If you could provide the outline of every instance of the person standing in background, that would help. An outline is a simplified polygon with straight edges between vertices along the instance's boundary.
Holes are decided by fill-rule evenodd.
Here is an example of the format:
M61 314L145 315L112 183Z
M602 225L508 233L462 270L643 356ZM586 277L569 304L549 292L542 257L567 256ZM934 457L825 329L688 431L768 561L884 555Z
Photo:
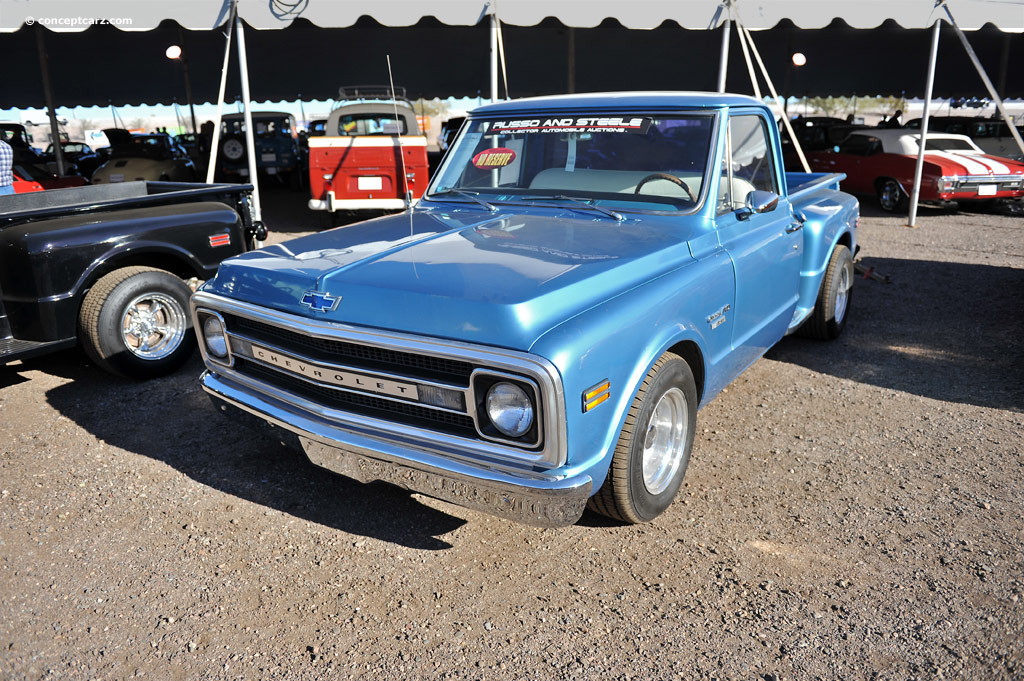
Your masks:
M13 151L10 145L4 140L0 139L0 195L14 194L13 181Z

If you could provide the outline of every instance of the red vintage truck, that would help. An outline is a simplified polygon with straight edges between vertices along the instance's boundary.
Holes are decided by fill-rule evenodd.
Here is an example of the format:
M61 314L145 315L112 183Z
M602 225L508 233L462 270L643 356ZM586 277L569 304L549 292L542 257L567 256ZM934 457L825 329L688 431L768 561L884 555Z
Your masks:
M427 138L420 131L412 104L405 97L403 89L393 96L390 88L341 88L339 98L340 104L332 111L326 123L324 135L309 137L310 209L330 211L401 210L423 194L429 178L427 155Z

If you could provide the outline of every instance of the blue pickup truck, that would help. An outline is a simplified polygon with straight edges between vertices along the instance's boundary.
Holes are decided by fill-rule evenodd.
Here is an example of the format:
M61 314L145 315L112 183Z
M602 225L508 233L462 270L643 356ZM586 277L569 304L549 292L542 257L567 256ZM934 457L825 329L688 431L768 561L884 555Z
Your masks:
M192 298L193 320L207 368L200 381L218 407L301 449L318 465L361 481L382 480L446 501L538 526L563 526L576 522L587 507L625 523L646 522L661 514L676 496L692 453L697 411L790 331L830 340L841 333L848 317L859 210L857 200L837 190L842 176L784 174L778 132L771 110L751 97L669 92L592 94L525 99L480 107L465 122L422 200L406 212L298 239L229 259Z

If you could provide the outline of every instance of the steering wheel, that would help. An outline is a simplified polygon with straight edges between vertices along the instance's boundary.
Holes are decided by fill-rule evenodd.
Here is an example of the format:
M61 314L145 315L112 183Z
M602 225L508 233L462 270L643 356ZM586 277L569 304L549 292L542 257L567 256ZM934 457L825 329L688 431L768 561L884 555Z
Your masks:
M635 194L639 194L642 186L646 183L653 180L660 179L669 181L681 187L686 193L693 204L697 204L697 198L687 184L680 178L671 174L658 172L650 174L639 181L635 189Z

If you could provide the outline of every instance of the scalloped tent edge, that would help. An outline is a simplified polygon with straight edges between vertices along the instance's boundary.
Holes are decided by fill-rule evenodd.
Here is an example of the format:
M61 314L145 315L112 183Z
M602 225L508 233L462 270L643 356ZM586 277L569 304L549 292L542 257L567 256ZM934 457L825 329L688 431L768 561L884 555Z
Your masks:
M274 2L270 0L237 0L238 14L251 28L262 30L285 28L300 16L319 28L345 28L355 25L362 16L367 14L386 27L411 27L429 16L448 26L474 26L496 9L503 24L522 27L538 25L547 19L556 19L569 28L593 28L612 17L628 29L653 29L668 20L690 30L714 29L721 19L721 0L593 0L581 1L521 0L375 0L369 13L364 3L309 0ZM121 21L117 25L128 32L153 30L167 18L190 30L209 30L223 26L230 12L231 0L180 0L174 3L109 0L0 0L0 32L16 31L28 18L38 21L78 18L87 11L90 17ZM823 28L839 18L852 28L872 29L891 19L904 28L929 28L937 17L933 0L736 0L735 5L745 26L751 30L767 30L787 18L800 28ZM962 29L975 30L989 23L1009 32L1024 32L1024 4L1019 0L947 0ZM66 22L48 26L60 32L79 32L88 25Z

